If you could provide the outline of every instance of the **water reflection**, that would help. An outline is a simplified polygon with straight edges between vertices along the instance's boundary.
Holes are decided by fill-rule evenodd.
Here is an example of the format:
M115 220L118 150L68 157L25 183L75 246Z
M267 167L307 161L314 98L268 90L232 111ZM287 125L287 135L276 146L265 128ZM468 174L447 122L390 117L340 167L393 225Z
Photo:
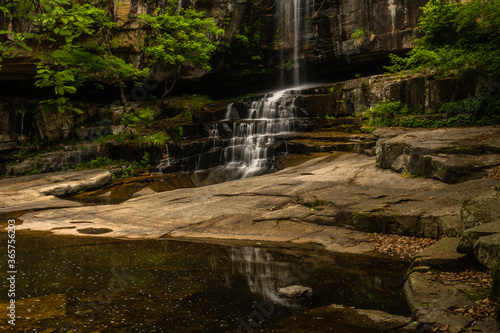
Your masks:
M285 287L294 281L290 262L276 262L270 252L261 248L245 247L239 248L231 247L229 251L232 264L232 274L242 274L246 279L249 288L252 293L259 295L264 299L284 306L295 307L299 307L298 301L281 297L277 293L278 288ZM231 288L230 282L227 287Z
M149 332L155 329L159 332L234 332L238 324L237 318L245 318L253 311L255 302L272 301L275 305L272 314L259 329L273 330L281 319L303 311L299 306L310 308L334 303L383 310L397 314L406 314L407 308L399 287L406 267L400 263L369 257L339 256L323 253L316 258L318 265L316 270L300 280L301 284L311 287L315 292L312 298L301 300L281 299L276 292L277 288L292 284L298 278L293 267L300 267L312 253L292 249L237 247L167 240L148 240L124 241L102 238L66 237L24 232L18 234L18 258L19 270L16 295L17 315L16 329L33 332L58 332L70 327L84 332ZM0 293L0 306L6 306L7 293ZM12 331L4 321L0 325L0 331ZM0 269L6 271L5 262L0 262ZM388 277L386 271L395 272Z

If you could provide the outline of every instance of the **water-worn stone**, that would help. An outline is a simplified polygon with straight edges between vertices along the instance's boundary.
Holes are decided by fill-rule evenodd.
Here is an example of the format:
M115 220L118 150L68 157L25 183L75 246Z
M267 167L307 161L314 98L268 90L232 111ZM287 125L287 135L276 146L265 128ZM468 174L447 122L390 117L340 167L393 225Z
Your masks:
M425 273L413 272L408 278L404 287L404 291L410 308L415 314L415 318L418 322L433 323L439 327L448 327L448 331L455 333L460 332L474 321L469 317L462 316L452 310L458 307L464 307L471 306L475 303L465 297L463 293L470 286L460 283L449 285L445 285L438 281L433 281L429 279L429 275Z
M91 221L94 228L107 228L113 230L106 236L117 237L158 237L162 236L237 239L253 239L288 242L321 244L331 251L366 252L373 248L365 232L375 231L414 235L426 229L421 225L445 216L458 216L462 202L481 193L500 182L494 179L482 179L454 185L448 185L432 179L408 178L394 172L375 167L374 158L355 154L336 153L310 160L300 165L288 168L273 174L196 188L187 188L171 191L144 195L116 205L97 206L43 211L25 215L22 227L37 230L49 230L59 228L53 232L61 234L79 234L75 229L65 229L74 221ZM357 231L338 227L348 225L354 227Z
M42 209L68 207L77 207L82 205L79 203L58 198L55 196L67 196L82 191L87 191L102 186L111 180L111 175L109 171L100 169L94 170L73 171L69 171L2 179L0 182L0 213L10 213Z
M480 196L464 202L461 211L461 217L463 225L467 229L486 223L500 223L500 191L498 190L491 191Z
M496 234L479 238L475 243L473 248L474 254L480 263L491 269L500 258L500 233Z
M350 331L357 332L374 333L378 332L403 333L409 333L418 332L418 327L416 323L412 323L411 318L402 316L394 315L381 311L350 308L342 305L334 304L328 306L314 309L304 313L296 314L281 321L279 325L282 329L278 332L334 332L339 331L338 322L342 322L342 332L346 332Z
M406 171L413 175L435 178L447 183L455 183L461 181L480 178L487 175L487 169L500 165L500 159L498 154L500 150L500 127L481 127L479 128L451 128L431 130L407 130L403 133L395 136L389 130L389 137L384 136L385 131L377 131L373 133L379 137L376 148L377 162L382 168L389 168L399 172Z
M477 240L485 236L489 236L500 232L500 223L496 222L488 223L482 224L464 231L460 239L460 241L457 247L457 251L460 253L473 253L473 247Z
M434 269L445 271L459 271L465 269L467 266L467 255L458 253L456 249L459 242L460 238L445 237L443 238L415 256L412 261L412 267L428 266Z
M278 295L291 298L308 297L312 296L313 292L313 290L309 287L302 286L300 285L295 285L291 286L285 287L278 289Z

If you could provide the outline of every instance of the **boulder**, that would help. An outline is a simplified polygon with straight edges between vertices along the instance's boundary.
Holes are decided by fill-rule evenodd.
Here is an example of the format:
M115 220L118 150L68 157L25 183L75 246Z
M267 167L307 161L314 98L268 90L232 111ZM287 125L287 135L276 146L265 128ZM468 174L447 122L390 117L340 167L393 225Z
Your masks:
M500 223L500 186L495 190L484 194L476 198L464 202L461 211L461 218L465 228L468 229L486 223Z
M313 295L313 291L311 288L299 285L288 286L290 287L279 288L277 293L281 296L291 298L309 297Z
M412 272L409 276L404 286L404 292L411 310L414 312L417 322L432 323L438 327L448 327L447 332L461 332L473 322L473 318L462 316L452 310L458 307L469 307L476 303L465 297L463 293L469 286L461 283L450 285L445 285L436 280L431 280L429 274L418 272Z
M407 172L412 175L438 179L447 183L455 183L467 180L481 178L487 175L489 169L500 165L500 158L498 154L500 150L500 128L494 127L483 127L479 128L459 128L428 130L419 129L407 130L396 136L391 132L386 136L384 131L375 131L374 134L379 137L376 147L377 164L381 167L391 169L398 172Z
M477 240L483 237L488 236L495 234L500 233L500 223L496 222L491 223L487 223L465 230L462 235L459 243L456 250L460 253L473 253L473 247Z
M491 269L494 265L500 258L500 232L492 235L479 238L475 243L473 249L475 255L479 262Z

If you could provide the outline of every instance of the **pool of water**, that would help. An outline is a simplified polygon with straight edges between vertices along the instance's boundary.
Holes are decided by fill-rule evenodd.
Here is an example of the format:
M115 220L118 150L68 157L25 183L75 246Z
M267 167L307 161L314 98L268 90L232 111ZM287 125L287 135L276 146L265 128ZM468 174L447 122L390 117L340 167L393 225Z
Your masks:
M257 242L217 244L167 239L145 240L123 240L100 238L56 236L44 233L17 232L17 252L18 270L16 288L16 304L17 318L15 331L46 332L125 332L246 332L250 326L254 332L280 332L280 321L313 308L335 303L357 308L382 310L394 314L408 315L409 311L402 292L401 287L407 266L404 262L371 255L351 255L330 253L313 247L285 247L281 244L266 244ZM313 297L300 299L289 299L278 296L277 288L296 284L313 288ZM5 283L0 297L1 307L6 306L8 300ZM13 331L2 319L0 331ZM6 262L1 260L0 270L7 271ZM7 234L1 233L2 244Z

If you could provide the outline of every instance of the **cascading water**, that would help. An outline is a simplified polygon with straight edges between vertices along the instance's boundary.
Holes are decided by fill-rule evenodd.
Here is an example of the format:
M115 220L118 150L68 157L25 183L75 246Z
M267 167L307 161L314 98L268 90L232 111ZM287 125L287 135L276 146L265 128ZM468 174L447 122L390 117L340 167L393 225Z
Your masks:
M281 135L289 134L294 131L295 123L297 118L296 109L294 102L298 92L294 89L286 89L278 92L267 94L259 100L252 102L246 118L240 119L238 113L233 109L227 112L228 117L239 117L234 120L233 127L233 136L230 140L229 145L224 149L223 154L225 169L237 174L238 178L246 178L260 174L267 170L271 155L270 149L277 143L276 139Z
M311 30L308 23L310 16L310 0L276 0L276 31L278 47L281 51L282 71L281 86L291 86L295 87L264 95L260 100L253 101L248 106L248 100L232 103L227 106L224 119L213 127L208 129L210 141L203 144L202 152L187 156L183 158L187 165L194 165L195 170L201 171L218 163L222 167L212 173L217 181L251 177L261 174L269 170L273 163L272 159L278 153L286 153L286 142L282 148L279 138L294 132L297 119L297 109L294 102L301 88L299 84L303 81L304 67L304 54L305 44ZM225 133L232 132L232 138L228 141L219 135L219 126ZM292 77L286 74L290 70L294 71Z

